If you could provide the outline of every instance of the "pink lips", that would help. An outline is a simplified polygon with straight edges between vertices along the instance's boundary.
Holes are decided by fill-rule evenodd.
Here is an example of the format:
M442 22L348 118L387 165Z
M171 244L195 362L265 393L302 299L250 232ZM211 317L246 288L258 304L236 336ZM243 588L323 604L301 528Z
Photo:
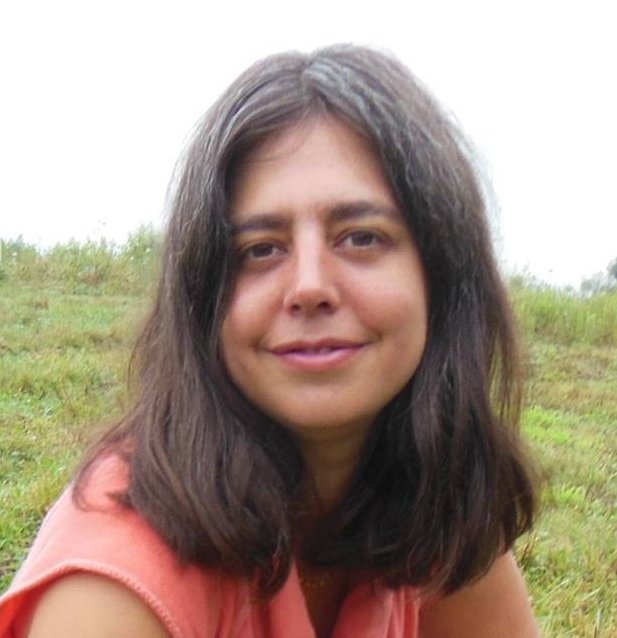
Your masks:
M314 342L302 341L288 342L275 347L270 351L288 365L298 370L310 372L320 372L334 369L345 363L355 356L365 345L361 343L332 339L323 339Z

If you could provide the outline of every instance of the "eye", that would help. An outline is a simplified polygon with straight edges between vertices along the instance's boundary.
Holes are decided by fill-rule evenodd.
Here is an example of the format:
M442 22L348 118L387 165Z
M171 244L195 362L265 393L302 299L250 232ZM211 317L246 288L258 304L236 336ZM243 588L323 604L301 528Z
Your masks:
M261 242L245 247L239 251L239 256L242 261L261 261L266 260L280 256L283 252L283 249L272 243L268 242Z
M385 240L381 234L371 230L357 230L349 233L341 240L340 244L349 247L361 248L370 247L383 244Z

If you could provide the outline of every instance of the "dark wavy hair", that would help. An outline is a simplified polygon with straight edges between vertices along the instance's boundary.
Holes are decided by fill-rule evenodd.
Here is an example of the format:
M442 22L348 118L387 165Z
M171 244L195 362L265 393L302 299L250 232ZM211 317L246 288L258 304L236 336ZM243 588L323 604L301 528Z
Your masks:
M452 120L404 66L387 54L358 46L337 45L308 54L293 52L271 56L253 65L236 80L200 121L172 181L169 219L159 286L153 309L137 344L133 361L139 384L134 407L91 453L81 473L80 487L101 450L120 450L130 463L130 482L121 500L141 513L184 561L215 566L258 583L262 595L272 596L286 580L294 551L294 513L303 476L302 460L292 435L248 402L230 380L221 357L220 329L234 284L234 259L229 214L229 201L235 173L246 154L267 137L304 120L326 115L343 120L368 140L380 158L420 252L427 276L430 314L427 347L416 374L379 416L369 434L357 472L345 496L302 551L313 564L354 567L393 587L407 584L453 591L479 577L532 523L536 505L533 486L517 433L521 390L515 326L506 293L495 263L487 221L485 191L468 144Z

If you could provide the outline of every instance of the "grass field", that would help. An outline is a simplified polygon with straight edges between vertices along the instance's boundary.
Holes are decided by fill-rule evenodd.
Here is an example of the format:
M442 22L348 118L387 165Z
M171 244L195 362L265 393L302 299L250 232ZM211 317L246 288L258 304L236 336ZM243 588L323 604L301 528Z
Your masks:
M519 541L516 551L525 571L535 608L546 638L617 637L617 297L614 293L583 299L518 283L512 291L527 338L529 386L523 426L543 475L542 515L534 532ZM37 262L35 254L29 256L39 275L26 277L31 270L20 271L15 262L0 261L0 524L0 591L5 588L22 558L46 508L64 486L82 450L98 429L121 413L126 393L125 372L135 331L147 305L143 271L125 277L111 256L104 271L80 262L78 249L64 267L76 269L71 277ZM125 256L125 267L132 262Z

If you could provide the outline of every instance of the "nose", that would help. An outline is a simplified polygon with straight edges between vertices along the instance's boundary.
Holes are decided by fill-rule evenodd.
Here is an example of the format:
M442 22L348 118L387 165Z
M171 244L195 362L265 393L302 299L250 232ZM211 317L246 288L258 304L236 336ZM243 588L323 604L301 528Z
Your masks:
M340 303L340 292L336 279L335 264L326 243L320 239L312 238L295 247L294 253L289 265L290 272L284 297L284 305L287 310L295 314L317 315L330 313L336 310Z

